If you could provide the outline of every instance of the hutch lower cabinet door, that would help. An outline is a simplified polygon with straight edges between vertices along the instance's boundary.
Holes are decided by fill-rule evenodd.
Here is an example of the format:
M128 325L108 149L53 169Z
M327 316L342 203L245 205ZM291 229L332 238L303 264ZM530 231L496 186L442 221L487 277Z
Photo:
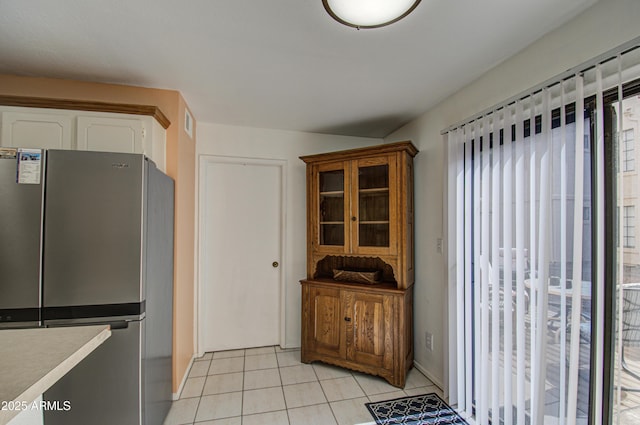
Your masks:
M303 301L308 307L303 309L303 315L307 314L307 320L303 322L309 327L306 338L307 344L303 345L303 362L304 360L304 352L312 352L318 355L333 358L344 358L346 353L345 334L343 319L341 292L339 288L330 288L313 285L303 285Z
M398 387L405 387L406 373L412 365L413 356L412 335L412 287L405 290L383 285L366 285L302 280L302 336L303 340L301 358L303 362L308 363L316 360L383 377L391 384Z

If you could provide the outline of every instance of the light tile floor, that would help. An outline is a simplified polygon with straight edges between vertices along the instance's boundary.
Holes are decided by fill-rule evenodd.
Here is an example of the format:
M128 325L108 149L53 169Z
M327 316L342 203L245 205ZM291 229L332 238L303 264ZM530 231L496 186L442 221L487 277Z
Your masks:
M179 400L174 401L164 425L336 425L374 424L364 403L435 392L442 396L441 390L415 368L409 372L404 390L393 387L383 379L319 363L307 364L300 363L300 350L283 350L278 347L257 348L208 353L194 362Z

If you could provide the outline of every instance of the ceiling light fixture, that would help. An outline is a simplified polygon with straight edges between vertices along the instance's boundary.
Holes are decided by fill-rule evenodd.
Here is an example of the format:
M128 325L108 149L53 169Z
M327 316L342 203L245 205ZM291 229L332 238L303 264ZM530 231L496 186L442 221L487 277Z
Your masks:
M342 24L359 29L379 28L394 23L405 17L415 9L421 0L322 0L324 6L329 15Z

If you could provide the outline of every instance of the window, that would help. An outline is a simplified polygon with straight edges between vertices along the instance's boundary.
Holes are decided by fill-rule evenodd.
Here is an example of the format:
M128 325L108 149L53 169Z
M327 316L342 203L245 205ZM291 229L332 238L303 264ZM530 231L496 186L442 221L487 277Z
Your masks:
M624 206L623 211L624 214L623 219L623 236L624 248L635 248L635 206Z
M605 240L618 241L617 247L605 245L605 255L610 267L605 269L605 299L610 300L604 304L605 316L609 315L616 319L605 323L604 333L615 337L604 339L604 355L605 373L604 378L612 390L610 424L629 425L638 423L637 415L640 400L637 396L640 386L640 335L637 325L640 311L637 307L640 303L640 258L636 251L636 218L637 194L640 187L640 175L624 173L635 170L635 130L638 124L637 118L640 111L640 80L632 80L612 89L605 95L603 112L605 133L604 137L605 163L613 166L605 170L604 215L606 232Z
M622 164L622 171L626 172L635 171L634 134L634 129L629 129L622 132L622 141L621 145L622 149L622 156L621 160Z

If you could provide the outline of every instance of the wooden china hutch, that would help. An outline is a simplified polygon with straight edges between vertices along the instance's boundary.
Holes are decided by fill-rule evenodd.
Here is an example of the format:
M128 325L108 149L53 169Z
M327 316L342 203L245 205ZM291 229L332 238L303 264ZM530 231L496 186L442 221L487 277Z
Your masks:
M413 364L413 286L414 280L413 157L419 152L410 141L300 157L307 165L307 278L302 281L302 344L301 357L303 362L319 361L382 377L394 386L404 387L407 372Z

